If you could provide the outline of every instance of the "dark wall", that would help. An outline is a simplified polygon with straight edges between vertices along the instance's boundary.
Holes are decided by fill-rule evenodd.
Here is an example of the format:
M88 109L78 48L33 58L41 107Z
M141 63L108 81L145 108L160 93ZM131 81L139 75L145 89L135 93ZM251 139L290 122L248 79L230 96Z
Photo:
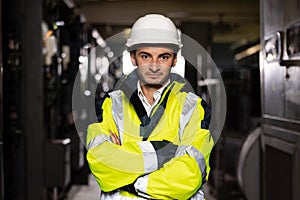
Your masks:
M217 66L218 67L223 70L224 69L228 68L232 68L235 66L234 59L234 52L231 47L231 43L218 43L212 45L212 57Z
M219 43L217 44L213 44L212 49L212 57L220 71L224 82L227 98L227 106L226 121L224 129L231 131L239 132L241 135L245 135L251 129L257 125L261 116L260 91L260 77L258 53L249 56L237 62L234 58L235 54L248 48L248 46L240 47L237 49L233 49L231 43Z

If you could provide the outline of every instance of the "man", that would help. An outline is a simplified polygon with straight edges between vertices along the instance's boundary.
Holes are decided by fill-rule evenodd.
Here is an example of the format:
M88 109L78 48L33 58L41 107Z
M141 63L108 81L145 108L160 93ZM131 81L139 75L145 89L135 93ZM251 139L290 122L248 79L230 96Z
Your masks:
M88 147L87 159L91 170L101 189L101 199L203 199L202 185L206 182L209 172L209 155L214 143L208 129L210 118L210 112L204 101L193 93L189 84L180 76L169 72L176 63L178 50L182 47L181 40L176 27L170 19L161 15L151 14L138 19L133 26L131 34L126 43L133 65L137 66L136 70L125 76L118 82L116 89L99 103L98 117L99 123L91 124L88 129L87 143Z

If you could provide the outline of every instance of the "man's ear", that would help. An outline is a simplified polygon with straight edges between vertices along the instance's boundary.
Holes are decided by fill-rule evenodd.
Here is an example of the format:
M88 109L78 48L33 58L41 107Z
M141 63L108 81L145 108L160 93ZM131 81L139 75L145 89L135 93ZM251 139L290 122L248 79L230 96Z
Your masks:
M172 67L174 67L176 65L177 61L177 54L176 54L173 61Z
M136 60L135 55L135 51L131 51L130 54L131 61L134 67L135 65L136 67Z

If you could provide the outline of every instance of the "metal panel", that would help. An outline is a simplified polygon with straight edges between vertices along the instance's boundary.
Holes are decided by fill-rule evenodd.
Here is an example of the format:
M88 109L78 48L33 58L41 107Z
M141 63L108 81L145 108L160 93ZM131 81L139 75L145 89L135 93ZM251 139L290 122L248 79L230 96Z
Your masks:
M262 104L263 109L261 113L282 117L284 116L284 107L281 105L284 105L284 91L285 69L280 66L278 62L267 63L265 56L265 48L262 49L262 67L262 81L263 85L262 92ZM273 0L271 1L261 1L262 13L261 21L262 25L262 43L263 47L265 45L264 41L268 39L272 35L276 32L282 32L284 28L283 27L283 18L282 13L283 1L279 0ZM279 47L282 48L282 45Z
M285 49L287 55L286 57L290 60L300 60L300 38L299 34L300 28L300 0L290 0L289 3L285 4L285 9L283 10L284 16L284 21L286 34ZM287 71L288 77L285 83L285 99L286 97L285 106L285 118L292 119L300 121L300 79L299 81L300 73L300 67L298 61L298 66L287 67Z
M282 56L279 61L267 62L265 56L265 48L262 48L262 67L261 65L262 73L262 83L263 91L262 95L263 105L263 115L269 115L296 120L300 120L300 82L298 77L300 76L300 70L299 66L281 66L280 63L287 63L280 60L288 60L290 59L287 54L287 36L286 32L288 27L300 20L300 6L299 0L290 0L285 3L279 0L261 1L262 11L262 40L265 41L268 37L276 32L281 32L283 35L282 46L280 46L282 52ZM292 56L292 59L297 59L300 57Z
M284 21L283 18L283 16L282 9L285 3L285 1L279 0L274 0L270 1L261 1L261 2L263 5L263 19L262 19L265 23L263 27L264 35L267 35L276 31L281 30L282 30Z
M283 2L282 0L283 6L281 9L283 13L282 15L283 17L283 21L285 25L295 22L297 15L299 20L300 14L300 4L299 0L288 0L288 2L287 4L284 0ZM282 9L283 8L285 9Z
M286 112L284 107L285 103L286 87L285 89L287 79L286 78L287 68L280 66L278 62L267 63L265 57L262 57L263 61L263 76L263 91L264 91L262 95L263 99L263 105L264 109L262 113L280 117L285 117ZM288 5L296 5L291 3L285 3L280 0L274 0L270 1L262 1L263 10L262 22L263 20L262 33L262 39L266 39L270 35L278 31L284 32L285 28L285 21L283 8ZM263 47L263 56L265 53Z
M299 178L299 166L300 160L299 153L299 149L300 133L286 129L268 125L264 125L264 153L264 195L265 199L298 199L295 197L299 197L300 193L298 189L300 179ZM276 181L274 181L274 174L276 174Z
M270 199L275 200L288 199L292 200L293 192L293 186L292 188L293 179L292 181L293 172L291 169L293 162L292 155L280 150L276 147L266 145L266 153L265 164L265 199L269 200Z
M263 94L262 92L263 114L264 119L262 124L264 144L263 169L263 199L288 199L295 200L300 198L300 191L298 190L300 182L300 163L299 149L300 139L300 73L298 48L297 44L299 39L298 29L289 32L291 25L300 21L300 0L294 0L284 1L278 0L266 0L261 2L262 15L261 19L262 27L261 38L264 40L270 33L278 31L283 32L283 38L282 55L281 59L270 63L266 62L266 58L261 56L261 71ZM288 37L289 33L293 33L293 37ZM261 54L265 56L264 47Z
M285 85L285 100L286 98L285 105L285 117L290 119L299 120L300 122L300 79L299 81L300 73L300 66L296 67L290 67L288 70L289 78L286 80Z
M263 70L264 90L263 96L264 102L263 101L264 106L264 110L263 113L281 117L285 116L284 115L284 86L285 74L285 70L284 68L279 66L278 62L274 62L274 63L267 64L265 63Z

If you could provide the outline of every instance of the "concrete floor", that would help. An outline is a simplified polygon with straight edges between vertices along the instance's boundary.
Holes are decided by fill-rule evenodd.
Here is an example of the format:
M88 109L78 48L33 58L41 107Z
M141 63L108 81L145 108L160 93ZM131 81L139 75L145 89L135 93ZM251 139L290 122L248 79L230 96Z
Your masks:
M98 185L96 181L92 175L90 175L89 180L89 185L79 186L73 186L69 194L71 194L68 196L68 200L99 200L100 198L100 190Z

